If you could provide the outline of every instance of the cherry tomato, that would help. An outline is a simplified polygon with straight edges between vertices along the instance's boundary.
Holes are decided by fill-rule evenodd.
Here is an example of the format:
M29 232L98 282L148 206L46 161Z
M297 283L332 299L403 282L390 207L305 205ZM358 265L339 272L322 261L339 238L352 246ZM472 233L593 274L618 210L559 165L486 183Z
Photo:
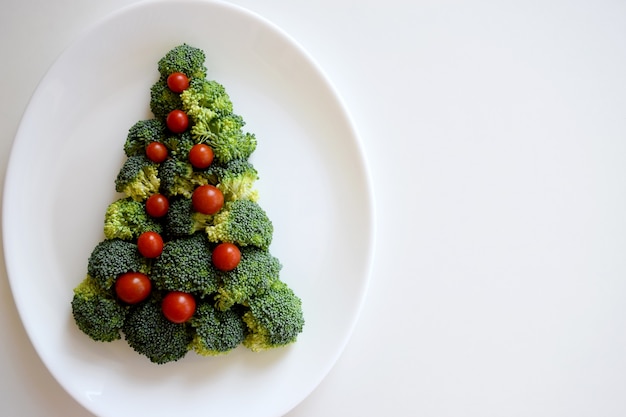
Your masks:
M212 253L212 261L214 265L218 270L225 271L230 271L234 269L239 263L241 259L241 253L239 249L234 243L225 242L217 245Z
M181 93L189 87L189 80L187 76L183 73L179 72L174 72L168 76L167 80L167 84L170 90L177 93Z
M115 283L115 290L118 297L124 302L130 304L135 304L142 301L148 297L151 291L152 285L150 280L147 275L137 272L129 272L119 276Z
M194 298L191 294L177 291L173 291L168 293L163 299L161 305L163 313L168 320L174 323L184 323L192 317L196 308L196 302Z
M149 231L141 234L138 238L137 243L138 249L142 256L149 258L155 258L159 256L162 252L164 244L161 236L155 232Z
M152 142L147 145L145 150L147 158L156 163L164 162L168 155L168 151L165 145L159 142Z
M182 133L186 131L189 123L187 114L181 110L172 110L168 115L166 119L166 124L169 130L175 133Z
M192 204L195 211L205 214L211 215L217 213L222 208L224 201L224 197L221 191L216 187L212 185L202 185L195 189L192 195Z
M169 208L169 202L167 198L163 195L158 193L152 195L147 199L145 204L146 208L146 212L152 217L159 218L165 216Z
M214 153L211 147L205 144L196 144L190 149L189 156L189 161L195 168L202 169L206 168L210 166L214 158Z

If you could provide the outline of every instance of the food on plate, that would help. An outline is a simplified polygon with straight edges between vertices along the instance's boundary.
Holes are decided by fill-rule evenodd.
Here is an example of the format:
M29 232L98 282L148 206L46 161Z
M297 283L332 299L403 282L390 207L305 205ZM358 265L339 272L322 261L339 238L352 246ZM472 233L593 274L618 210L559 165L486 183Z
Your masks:
M123 148L126 157L114 182L115 190L122 195L107 207L104 217L104 238L96 244L87 261L86 276L74 289L71 308L77 328L95 341L108 342L123 339L133 350L158 364L179 360L192 351L201 356L221 355L241 346L256 352L292 344L303 330L304 320L301 300L280 276L281 262L269 252L275 228L260 203L255 184L259 174L249 158L257 147L256 135L243 130L245 123L241 116L233 113L233 104L223 85L208 79L204 51L183 43L169 51L157 62L158 78L151 88L149 104L154 118L139 121L130 127Z

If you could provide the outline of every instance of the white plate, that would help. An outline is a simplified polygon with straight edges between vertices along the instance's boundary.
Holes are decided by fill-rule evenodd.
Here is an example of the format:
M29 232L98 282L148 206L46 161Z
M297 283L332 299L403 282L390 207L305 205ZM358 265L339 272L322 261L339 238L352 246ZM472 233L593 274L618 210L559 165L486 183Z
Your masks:
M373 248L373 208L370 184L358 137L346 111L330 83L306 52L277 27L249 11L220 2L186 0L143 3L123 9L102 21L61 55L38 86L24 115L13 146L4 191L3 223L5 254L12 291L27 333L41 358L60 384L87 409L100 416L148 415L161 416L202 414L217 416L279 416L289 411L309 394L330 370L347 342L365 296ZM307 324L296 345L257 354L240 347L224 357L204 358L191 353L180 361L159 366L133 352L123 340L108 344L94 342L77 330L71 317L70 303L73 288L85 277L87 257L102 237L102 224L105 208L116 196L113 182L123 159L123 144L129 127L140 119L148 118L149 88L157 78L156 63L171 47L185 42L206 50L209 76L225 85L235 105L235 111L247 121L246 129L256 134L260 145L252 158L260 174L260 202L276 225L271 251L285 264L281 276L302 299Z

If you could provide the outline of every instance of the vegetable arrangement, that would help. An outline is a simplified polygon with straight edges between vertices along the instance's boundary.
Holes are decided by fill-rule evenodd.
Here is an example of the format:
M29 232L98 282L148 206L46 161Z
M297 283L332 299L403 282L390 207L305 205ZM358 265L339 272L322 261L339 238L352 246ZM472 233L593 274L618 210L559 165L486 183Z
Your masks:
M95 246L88 260L86 277L75 288L71 304L73 317L78 328L95 341L108 342L124 338L131 348L158 364L179 360L190 351L206 356L225 354L241 344L253 351L261 351L293 343L302 331L304 324L301 300L279 277L281 263L269 252L274 226L258 202L258 193L253 186L259 175L249 159L257 144L255 135L243 131L244 119L233 112L232 102L222 85L206 78L205 53L200 49L184 44L172 49L158 61L159 78L150 90L150 106L155 118L139 121L129 129L123 149L127 157L115 180L115 189L124 195L105 210L104 239Z

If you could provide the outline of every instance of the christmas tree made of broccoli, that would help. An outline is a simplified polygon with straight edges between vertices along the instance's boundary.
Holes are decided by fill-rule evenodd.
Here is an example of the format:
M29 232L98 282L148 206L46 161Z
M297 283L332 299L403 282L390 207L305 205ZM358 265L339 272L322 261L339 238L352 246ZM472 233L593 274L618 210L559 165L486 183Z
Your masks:
M279 278L281 263L269 252L274 226L259 204L255 183L259 175L249 160L257 144L255 135L243 131L244 119L233 112L233 105L223 86L207 78L204 51L183 43L168 52L158 62L159 79L150 90L150 105L154 118L139 121L129 129L123 149L127 157L115 181L115 189L124 196L107 206L104 222L104 238L93 250L88 260L86 278L75 288L71 304L73 317L79 329L94 340L107 342L123 338L132 349L159 364L178 360L191 351L204 356L222 354L242 345L256 352L289 344L295 341L304 324L300 298Z

